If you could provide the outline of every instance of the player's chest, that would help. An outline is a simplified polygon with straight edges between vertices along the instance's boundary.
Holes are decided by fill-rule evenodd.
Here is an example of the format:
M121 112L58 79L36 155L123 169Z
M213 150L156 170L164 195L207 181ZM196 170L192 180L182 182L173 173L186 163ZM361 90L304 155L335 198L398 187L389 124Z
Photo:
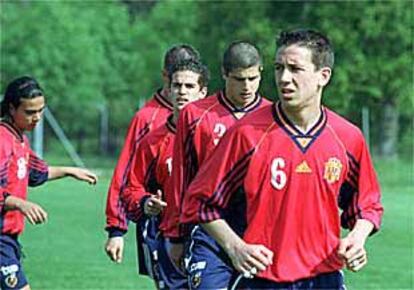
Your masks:
M205 117L201 120L196 129L195 136L198 140L203 146L211 147L215 147L228 130L239 120L232 115L228 114L212 114Z
M159 184L163 184L167 181L166 180L170 178L172 173L172 167L173 143L173 139L168 139L162 147L160 148L159 153L157 160L156 168L157 180L161 183Z
M254 155L251 162L249 172L250 177L247 181L251 187L254 187L255 180L261 180L265 182L264 186L273 192L296 191L299 193L307 190L312 191L319 190L337 193L347 173L347 160L346 152L342 144L338 142L328 134L322 134L316 138L309 139L310 144L303 141L301 143L291 139L282 134L276 134L273 138L269 138L263 142Z

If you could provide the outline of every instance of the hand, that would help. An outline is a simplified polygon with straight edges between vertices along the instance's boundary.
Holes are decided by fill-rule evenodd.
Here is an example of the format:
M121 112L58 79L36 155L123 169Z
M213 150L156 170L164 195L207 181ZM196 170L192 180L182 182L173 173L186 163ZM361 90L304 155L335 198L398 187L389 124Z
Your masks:
M122 262L124 245L124 239L121 235L121 237L116 237L108 238L108 239L105 245L105 251L106 253L113 262L120 263Z
M24 201L22 200L18 205L18 209L23 213L30 223L34 225L43 223L47 221L47 215L46 211L41 208L38 204L30 202L31 201Z
M257 272L264 271L267 267L273 263L273 252L264 246L255 244L248 244L242 241L236 245L232 247L227 251L235 269L243 274L247 278L252 278Z
M156 195L152 195L145 201L144 208L144 213L148 215L155 216L159 214L164 208L168 204L162 200L162 194L161 190L158 190Z
M356 272L363 268L367 263L367 255L366 251L364 247L365 241L364 239L359 239L353 235L349 234L346 238L340 240L339 248L338 249L338 253L339 257L343 260L349 270Z
M184 244L182 243L170 243L170 246L168 250L168 253L171 260L175 265L176 267L184 272L183 258L184 256Z
M95 174L88 170L83 168L78 168L74 167L70 172L70 175L75 178L79 180L88 182L89 184L94 185L97 183L98 178Z

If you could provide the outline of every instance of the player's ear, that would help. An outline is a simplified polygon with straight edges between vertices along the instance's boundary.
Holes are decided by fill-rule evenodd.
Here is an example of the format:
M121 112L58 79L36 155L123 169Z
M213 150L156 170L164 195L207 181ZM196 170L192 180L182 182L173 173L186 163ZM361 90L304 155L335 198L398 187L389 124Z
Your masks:
M14 116L17 110L17 108L15 108L13 104L10 103L9 106L9 114L11 117L15 117Z
M225 81L227 79L227 75L225 70L223 66L221 68L222 77Z
M170 81L168 73L166 69L163 69L161 73L162 81L163 79L164 84L169 86L170 85Z
M332 74L332 72L331 68L327 67L324 67L320 69L320 76L319 85L323 87L327 85L328 84Z
M201 98L202 98L206 97L208 92L208 88L206 86L202 88L201 91Z

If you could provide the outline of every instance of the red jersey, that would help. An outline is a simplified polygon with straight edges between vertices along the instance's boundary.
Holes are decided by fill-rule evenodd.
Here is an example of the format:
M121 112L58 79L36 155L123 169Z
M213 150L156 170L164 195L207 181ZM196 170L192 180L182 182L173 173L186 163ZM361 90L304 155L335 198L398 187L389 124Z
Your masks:
M138 111L133 118L129 126L126 138L117 164L115 168L110 186L108 192L106 210L106 215L107 219L106 228L110 236L119 236L124 234L127 230L127 220L125 215L124 206L120 197L120 193L125 187L133 156L139 143L149 132L165 123L167 118L172 112L172 104L160 95L160 90L154 94L153 98L145 104L143 108Z
M128 219L137 222L143 216L143 204L148 196L156 193L159 188L162 192L171 178L172 162L172 152L175 135L175 125L169 117L166 124L154 130L145 137L141 142L137 150L131 166L127 185L121 195L125 205Z
M181 200L184 194L186 189L198 171L199 168L214 149L225 132L239 120L235 114L240 113L248 114L271 103L257 94L254 100L243 108L237 108L225 95L223 91L220 91L206 98L187 105L180 113L179 119L177 123L177 134L174 147L173 160L173 172L172 177L173 187L166 189L174 192L167 195L175 197L171 200L175 203L170 206L169 210L175 211L175 217L172 213L170 217L175 219L170 223L177 226L170 228L164 233L168 237L175 238L184 235L179 233L178 224Z
M31 149L26 136L21 134L11 125L5 122L0 122L0 213L0 230L1 234L17 235L23 232L24 226L24 216L19 210L12 210L4 211L4 203L6 196L11 195L26 200L27 198L27 190L28 186L37 186L48 180L48 167L46 163L37 157Z
M236 125L224 138L214 153L204 165L186 192L183 206L182 223L204 223L223 218L247 243L262 244L274 252L274 263L257 276L278 282L294 281L341 269L342 264L336 254L340 238L340 225L346 228L352 228L357 219L366 219L373 223L375 230L379 228L383 211L380 201L380 189L367 147L360 130L346 120L325 108L321 109L321 118L308 132L302 133L286 118L279 104L264 108L252 114Z

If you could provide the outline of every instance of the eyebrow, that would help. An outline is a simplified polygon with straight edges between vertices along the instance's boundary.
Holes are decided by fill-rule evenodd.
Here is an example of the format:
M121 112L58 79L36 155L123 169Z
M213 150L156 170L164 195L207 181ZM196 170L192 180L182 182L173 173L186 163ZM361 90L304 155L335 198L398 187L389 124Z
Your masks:
M31 113L36 112L40 112L44 110L46 106L44 106L38 110L34 110L30 109L25 110L25 112Z

